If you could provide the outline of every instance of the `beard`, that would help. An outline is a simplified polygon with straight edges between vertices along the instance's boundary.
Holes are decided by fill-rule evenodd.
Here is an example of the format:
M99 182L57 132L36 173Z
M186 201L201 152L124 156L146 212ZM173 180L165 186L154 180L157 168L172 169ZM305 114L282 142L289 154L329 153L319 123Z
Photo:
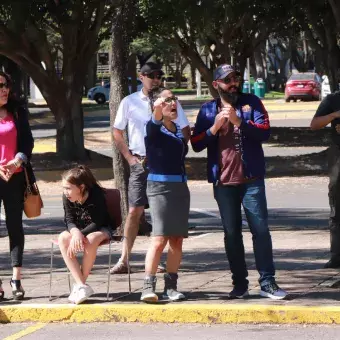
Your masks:
M217 89L217 90L221 99L222 99L232 105L232 106L236 104L241 92L240 89L240 87L234 86L232 86L229 90L233 89L233 88L237 90L234 92L230 92L223 90L219 85Z

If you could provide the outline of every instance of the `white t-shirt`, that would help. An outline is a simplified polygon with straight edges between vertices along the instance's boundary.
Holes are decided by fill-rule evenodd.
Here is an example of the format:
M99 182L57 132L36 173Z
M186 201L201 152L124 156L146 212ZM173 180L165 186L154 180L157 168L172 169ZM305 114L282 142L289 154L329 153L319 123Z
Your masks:
M141 90L125 97L121 102L114 123L114 128L121 130L125 130L126 126L128 126L128 130L129 148L132 154L137 154L144 157L146 153L144 141L145 129L146 123L151 119L152 113L149 99ZM181 129L182 129L190 124L179 102L177 102L177 111L178 117L174 122L179 125Z

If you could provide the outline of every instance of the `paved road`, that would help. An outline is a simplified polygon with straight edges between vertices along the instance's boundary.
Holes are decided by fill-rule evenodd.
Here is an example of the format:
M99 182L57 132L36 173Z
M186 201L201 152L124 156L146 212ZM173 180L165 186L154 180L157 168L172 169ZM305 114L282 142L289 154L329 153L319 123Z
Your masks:
M244 340L270 340L274 339L285 340L306 340L337 339L340 335L340 326L328 325L314 326L266 325L202 325L188 324L184 325L176 324L142 324L98 323L96 324L49 324L45 325L21 324L9 324L1 326L1 333L2 339L17 339L22 338L14 336L22 334L24 339L56 340L71 339L99 339L103 340L108 339L112 340L121 339L128 340L133 339L144 340L161 340L165 339L170 340L190 339L197 340L243 339Z
M283 229L288 227L300 228L302 229L315 227L324 229L327 228L328 208L327 186L328 180L326 177L286 177L282 178L271 178L266 180L266 184L269 213L269 223L272 229ZM202 228L209 229L221 229L221 223L218 212L218 208L213 196L212 185L204 181L200 182L190 182L191 202L190 221L190 226L198 229ZM57 224L62 226L63 213L60 190L60 194L43 194L44 206L42 216L35 219L30 219L24 218L25 225L29 228L33 228L44 229ZM0 233L5 233L5 227L3 222L0 226Z

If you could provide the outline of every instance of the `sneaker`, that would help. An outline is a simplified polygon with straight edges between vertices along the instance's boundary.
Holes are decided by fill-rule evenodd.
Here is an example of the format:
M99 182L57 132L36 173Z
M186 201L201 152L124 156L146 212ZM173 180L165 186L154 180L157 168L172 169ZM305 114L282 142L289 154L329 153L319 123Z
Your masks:
M92 288L90 286L86 285L79 285L78 288L75 293L74 302L76 304L80 304L85 301L91 296L95 293L94 292Z
M158 297L156 293L155 292L156 280L155 276L154 279L147 277L146 279L145 277L144 284L142 294L140 300L144 302L156 302L158 301Z
M76 284L74 284L71 292L68 298L68 301L72 303L75 303L76 293L78 289L78 285Z
M178 290L171 289L167 289L166 292L164 292L162 296L165 300L166 299L173 301L178 301L186 299L185 295L183 293L176 291Z
M282 289L274 282L270 282L266 284L265 283L262 287L261 285L260 295L263 297L268 297L272 299L278 300L283 299L288 295L288 293Z
M246 297L250 295L249 294L248 287L242 287L234 286L233 290L228 294L228 298L231 299L241 299Z
M10 282L10 284L12 288L12 294L13 300L19 301L17 300L23 300L25 295L25 292L21 284L21 280L15 280L11 279Z
M330 259L324 266L324 268L340 268L340 260Z
M115 265L115 266L111 268L110 272L112 273L110 274L128 274L128 266L124 263L120 261L118 261Z

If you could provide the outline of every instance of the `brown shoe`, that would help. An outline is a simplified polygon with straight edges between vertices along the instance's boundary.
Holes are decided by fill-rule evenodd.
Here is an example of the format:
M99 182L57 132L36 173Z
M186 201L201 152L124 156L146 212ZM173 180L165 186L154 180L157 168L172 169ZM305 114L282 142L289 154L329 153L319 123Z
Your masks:
M128 274L128 266L122 262L118 261L111 269L110 272L112 274ZM130 267L130 271L131 273L131 269Z

